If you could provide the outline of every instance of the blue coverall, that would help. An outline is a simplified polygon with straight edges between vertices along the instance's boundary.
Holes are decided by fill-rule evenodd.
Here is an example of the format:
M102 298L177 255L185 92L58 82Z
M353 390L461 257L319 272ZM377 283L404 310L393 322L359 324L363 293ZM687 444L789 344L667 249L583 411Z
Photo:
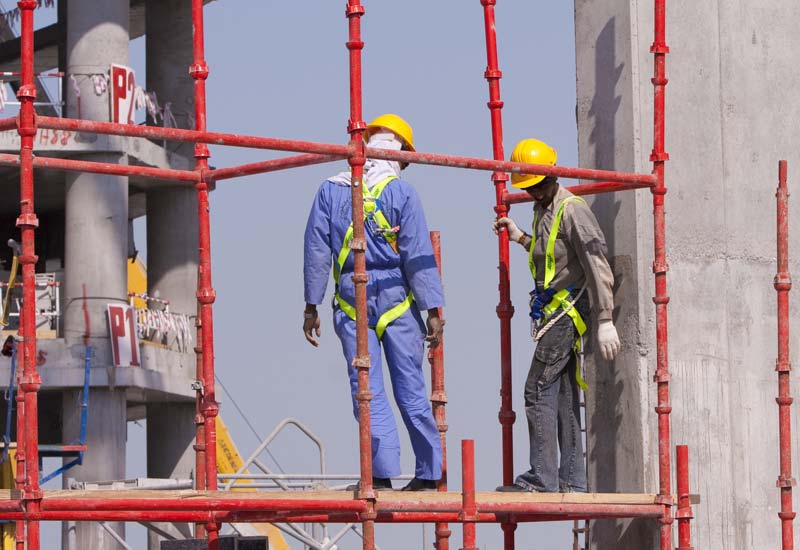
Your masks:
M385 188L380 198L381 208L392 227L399 226L397 237L399 255L380 233L375 232L371 222L366 223L366 263L368 275L367 294L369 349L371 364L370 374L373 475L380 478L400 476L400 445L395 421L384 387L380 350L383 345L395 399L409 433L416 459L415 476L420 479L437 480L441 477L442 453L439 433L432 414L422 370L426 330L419 311L444 306L443 291L421 202L415 190L403 180L397 178ZM306 303L318 305L323 301L332 265L339 253L351 219L351 187L324 181L317 193L307 221L304 243L304 282ZM334 304L334 328L341 342L349 373L354 415L357 420L357 369L352 366L356 351L355 322ZM415 299L410 309L388 326L380 341L373 328L381 314L403 301L411 290ZM353 276L354 265L352 252L343 267L339 283L340 296L349 304L355 304Z

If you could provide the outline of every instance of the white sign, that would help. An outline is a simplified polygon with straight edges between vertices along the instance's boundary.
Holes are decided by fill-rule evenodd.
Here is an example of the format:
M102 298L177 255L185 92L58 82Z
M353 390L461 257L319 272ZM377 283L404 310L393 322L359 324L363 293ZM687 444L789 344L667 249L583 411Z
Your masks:
M136 315L133 307L125 304L107 304L108 312L111 344L114 366L139 366L137 329L136 328Z
M134 124L136 92L135 74L132 68L120 65L112 64L110 71L111 76L110 85L111 115L112 122L124 124Z

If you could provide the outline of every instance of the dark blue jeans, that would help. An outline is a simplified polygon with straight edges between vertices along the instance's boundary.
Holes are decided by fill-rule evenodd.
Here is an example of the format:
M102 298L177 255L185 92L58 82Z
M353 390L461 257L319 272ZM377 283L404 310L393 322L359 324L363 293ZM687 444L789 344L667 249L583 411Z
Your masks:
M528 489L544 492L586 492L587 484L582 442L579 389L575 376L578 363L573 347L578 336L571 319L565 314L540 340L536 348L525 386L525 401L530 440L530 470L517 477L515 483ZM589 315L589 298L584 294L575 306L588 325ZM591 333L587 330L585 337Z

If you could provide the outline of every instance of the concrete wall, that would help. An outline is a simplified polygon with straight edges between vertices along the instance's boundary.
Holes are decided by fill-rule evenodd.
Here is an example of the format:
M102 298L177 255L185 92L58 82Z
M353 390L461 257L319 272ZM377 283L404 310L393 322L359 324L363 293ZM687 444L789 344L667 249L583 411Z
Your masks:
M775 298L772 282L775 271L775 191L778 159L789 159L790 174L800 174L800 129L794 122L800 114L800 104L786 91L796 89L800 75L793 69L800 38L789 21L800 21L800 4L791 0L744 2L674 0L668 3L667 149L671 156L666 172L667 250L669 266L669 319L673 444L690 444L692 492L701 494L702 504L695 507L695 548L742 550L779 546L778 455ZM655 388L652 378L655 367L651 196L646 191L596 198L593 206L606 232L618 280L616 318L626 350L612 366L599 361L592 369L592 391L589 396L590 477L594 491L657 491ZM580 162L581 166L649 172L652 143L652 1L633 0L576 0L577 82ZM653 522L594 523L591 548L656 548ZM795 239L791 241L791 271L800 273L800 250ZM792 306L792 331L797 335L797 308ZM796 214L789 227L794 237L799 222ZM798 177L790 177L790 190L798 186ZM800 420L796 406L793 422Z

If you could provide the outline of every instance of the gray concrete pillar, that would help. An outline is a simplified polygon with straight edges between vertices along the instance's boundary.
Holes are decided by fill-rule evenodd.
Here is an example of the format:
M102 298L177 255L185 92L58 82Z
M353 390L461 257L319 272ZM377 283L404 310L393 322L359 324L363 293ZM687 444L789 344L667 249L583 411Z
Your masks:
M191 187L170 185L147 191L147 236L148 292L170 301L172 312L195 315L198 259L198 215L196 191ZM193 128L193 82L187 72L192 60L192 34L191 3L183 0L146 0L146 41L147 89L156 93L161 106L169 105L179 128ZM147 471L150 478L193 478L195 457L193 447L195 434L194 403L150 403L147 408ZM168 149L191 159L194 148L192 144L165 142ZM151 532L147 541L151 550L158 550L161 538ZM174 525L184 537L191 537L188 525Z
M194 479L195 455L193 448L195 433L194 414L196 405L192 402L177 402L173 403L152 403L147 405L147 477L169 479ZM188 524L178 524L168 532L178 531L183 538L191 538L192 532ZM148 534L148 545L151 550L159 550L160 541L165 540L152 532Z
M95 348L94 367L111 367L106 307L109 302L127 301L128 178L81 173L66 175L65 240L65 295L64 334L68 344L73 345L75 354L83 355L81 338L85 331L81 300L85 283L91 326L92 342ZM112 63L128 65L129 27L129 0L70 0L67 9L67 74L75 77L80 90L79 99L71 86L67 86L67 114L71 117L109 121L109 94L96 95L91 75L107 75ZM90 420L87 436L88 449L83 466L71 471L71 476L81 480L121 479L125 477L126 401L124 392L94 387L90 399ZM79 548L87 550L105 550L119 547L117 543L94 523L77 524L75 535ZM68 419L79 413L78 392L67 392L64 401L64 418ZM85 160L118 163L127 161L126 155L118 153L94 153L83 156ZM77 439L79 422L65 420L64 441ZM110 527L124 535L124 524L114 523Z
M191 3L183 0L146 0L146 31L147 85L148 91L155 91L162 108L168 103L179 128L189 129L194 127L193 81L187 72L193 58ZM168 148L189 158L193 156L194 145L189 143L167 142Z
M198 217L196 193L192 187L171 186L150 190L147 195L148 291L170 301L172 311L194 315L196 311L196 298L198 251ZM154 91L162 104L169 102L180 128L189 128L192 124L194 83L187 73L192 60L192 34L191 3L181 0L148 0L146 7L147 83L149 91ZM186 157L193 156L193 144L171 144L167 145Z
M147 197L147 260L148 292L152 295L158 294L162 299L170 300L170 311L195 316L197 310L196 299L198 255L198 217L196 192L192 189L170 188L148 190Z
M65 480L69 477L81 481L123 480L126 474L125 449L127 439L126 402L124 390L109 391L93 389L90 395L87 429L87 439L88 449L84 456L83 465L73 468L63 476ZM116 550L120 546L98 523L78 522L70 524L65 523L65 535L61 546L66 550ZM63 426L66 442L76 440L80 430L81 414L81 400L79 392L65 392ZM124 523L109 522L108 525L124 537Z
M667 3L667 110L666 219L672 419L671 461L676 444L689 444L692 492L701 494L692 529L694 547L724 550L751 550L779 546L778 449L775 304L775 194L778 159L789 159L790 174L800 170L800 126L790 123L800 115L800 100L783 92L800 84L800 75L793 70L800 37L787 22L800 20L800 4L792 0L772 0L755 3L713 1L700 3L681 0ZM616 317L626 351L613 365L597 362L588 398L590 486L594 491L657 492L658 465L654 383L655 349L652 260L652 198L647 190L597 198L592 205L605 230L618 279ZM580 165L649 173L653 130L652 72L653 3L630 0L576 0L577 80ZM591 549L656 549L655 523L623 522L593 522ZM800 240L790 239L791 272L800 273ZM793 335L799 329L796 300L791 315ZM790 234L800 228L800 216L791 219ZM793 425L798 426L800 409L793 406Z

